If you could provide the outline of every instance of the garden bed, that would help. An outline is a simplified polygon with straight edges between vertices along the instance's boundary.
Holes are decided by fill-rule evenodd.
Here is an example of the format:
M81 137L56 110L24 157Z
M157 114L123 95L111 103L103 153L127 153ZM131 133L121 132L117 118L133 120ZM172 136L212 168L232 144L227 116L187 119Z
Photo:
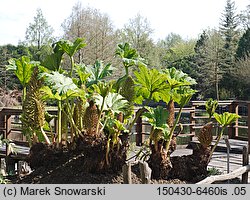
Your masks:
M81 167L84 162L84 157L81 153L80 155L74 155L69 157L69 160L54 167L49 169L44 168L46 167L41 167L37 169L28 175L22 175L18 177L12 177L11 182L15 184L57 184L123 184L123 177L122 172L114 172L110 170L104 173L91 173L87 172L83 167ZM132 184L140 184L142 183L139 170L138 165L132 166ZM151 180L151 184L184 184L187 182L177 179L173 179L169 180Z

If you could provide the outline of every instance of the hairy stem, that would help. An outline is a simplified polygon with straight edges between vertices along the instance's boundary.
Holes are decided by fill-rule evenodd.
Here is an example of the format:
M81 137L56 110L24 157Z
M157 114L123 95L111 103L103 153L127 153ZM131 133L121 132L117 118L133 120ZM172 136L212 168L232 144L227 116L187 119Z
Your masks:
M58 143L61 144L62 140L62 102L60 99L58 102L58 125L57 129L59 130L57 130L58 136Z
M181 115L183 107L182 108L181 106L176 119L173 126L170 131L170 137L166 144L166 148L165 148L167 152L168 152L168 151L170 147L171 140L173 136L174 131L176 127L179 122Z
M208 161L209 162L211 160L213 152L214 152L223 134L225 129L225 127L222 127L222 129L216 141L216 142L213 147L210 153L210 155Z
M101 118L102 113L104 108L105 98L104 96L103 99L103 100L100 111L98 115L98 122L96 128L96 135L99 135L99 126Z

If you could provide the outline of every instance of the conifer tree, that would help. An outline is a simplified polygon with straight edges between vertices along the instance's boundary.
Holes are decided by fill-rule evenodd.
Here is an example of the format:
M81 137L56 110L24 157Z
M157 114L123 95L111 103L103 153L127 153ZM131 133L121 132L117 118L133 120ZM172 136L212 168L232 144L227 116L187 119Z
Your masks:
M235 1L227 0L224 12L222 14L220 30L221 35L224 41L224 45L222 49L222 65L224 73L223 80L222 78L221 84L224 89L224 97L222 98L230 98L235 97L235 90L237 90L236 85L233 80L233 75L235 72L235 57L237 46L239 39L239 33L238 29L239 21L239 17L236 13Z

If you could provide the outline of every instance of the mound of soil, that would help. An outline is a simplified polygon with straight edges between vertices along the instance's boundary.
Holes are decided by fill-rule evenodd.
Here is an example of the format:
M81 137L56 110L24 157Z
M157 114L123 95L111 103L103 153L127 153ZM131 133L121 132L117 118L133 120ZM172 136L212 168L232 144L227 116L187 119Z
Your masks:
M86 145L78 145L85 148L81 150L79 149L73 151L69 150L58 149L52 146L47 146L43 144L37 144L31 148L28 160L29 164L33 170L30 174L23 174L16 177L11 177L11 183L22 184L123 184L123 176L121 171L117 166L115 167L111 166L111 168L104 170L98 171L93 172L93 166L91 171L87 165L93 157L99 158L93 155L90 157L87 150L90 146ZM132 184L138 184L142 183L140 176L139 166L135 164L132 168ZM182 184L187 182L177 179L173 179L171 180L151 180L152 184L160 183L169 184ZM115 160L120 159L115 155L111 155ZM100 167L96 163L95 166Z
M88 172L82 167L84 162L84 155L82 154L71 156L69 160L63 163L56 167L51 168L47 168L43 167L38 168L28 175L22 175L15 178L17 179L12 179L12 183L21 184L123 184L123 177L121 171L113 172L115 171L110 170L104 173L92 173ZM140 174L139 171L139 167L136 165L132 167L132 184L141 184ZM177 179L170 180L151 180L151 184L184 184L187 182Z

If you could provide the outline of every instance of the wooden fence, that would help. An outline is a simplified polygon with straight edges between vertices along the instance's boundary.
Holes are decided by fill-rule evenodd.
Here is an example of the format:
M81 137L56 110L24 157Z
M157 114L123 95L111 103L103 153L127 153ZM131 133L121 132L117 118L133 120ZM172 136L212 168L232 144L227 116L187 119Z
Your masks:
M235 123L231 125L228 129L228 134L231 139L247 140L250 145L250 102L244 101L219 101L217 112L221 113L227 111L235 113L240 115L242 119L237 119ZM20 122L15 122L14 118L20 116L21 112L22 112L21 108L0 108L0 134L7 138L14 140L18 143L25 141L25 137L21 133L21 126ZM204 123L208 117L205 113L205 101L192 101L189 106L182 110L182 116L185 115L187 119L183 122L181 122L183 127L187 127L189 132L184 134L181 134L180 137L185 136L190 136L191 138L197 134L199 130L204 124ZM144 121L139 117L136 124L134 132L136 136L136 142L137 146L141 146L145 140L145 136L149 134L149 124L145 121ZM56 108L48 108L47 110L52 114L56 114ZM241 130L246 131L244 136L240 134ZM53 125L55 128L54 133L56 129L56 120ZM175 108L176 114L179 110L179 108Z
M219 106L217 112L221 113L227 111L235 113L241 116L235 123L231 125L228 129L229 138L244 140L248 140L248 148L250 149L250 101L219 101ZM22 111L21 107L17 108L0 108L0 134L5 138L14 140L15 144L22 146L28 146L25 138L21 132L21 125L20 121L14 119L17 118L21 115ZM180 134L179 137L184 137L188 136L192 138L199 130L204 124L204 120L208 119L208 117L205 113L205 101L192 101L189 106L182 110L182 116L184 115L189 119L182 123L183 127L189 128L189 132L184 134ZM148 123L144 121L140 118L138 118L135 128L134 132L136 136L136 143L139 147L144 143L145 137L150 132L145 129L150 129ZM27 152L25 153L20 152L16 155L11 155L16 158L14 159L21 160L26 156L27 156ZM8 156L7 148L4 150L0 151L0 158L4 158ZM57 112L56 108L46 108L50 114L56 114ZM245 130L245 136L241 135L239 130ZM56 135L56 128L57 124L54 120L54 131ZM179 110L179 108L175 108L176 114Z
M242 176L242 182L243 184L247 184L248 182L248 172L250 171L249 156L249 151L248 147L244 146L243 149L243 159L242 164L243 166L237 169L230 173L226 174L212 176L208 177L201 181L196 184L209 184L213 183L217 181L224 181L236 178L240 176Z
M22 125L19 119L22 112L22 111L21 107L12 108L8 108L4 107L6 108L0 108L0 136L4 139L9 139L16 145L17 153L15 154L10 154L8 147L8 145L0 146L0 166L2 165L1 162L3 157L5 160L6 170L7 172L14 171L15 165L19 163L19 161L25 160L26 159L29 152L28 142L27 142L25 137L22 133ZM47 108L47 110L50 114L57 114L57 110L53 107ZM56 126L57 124L55 120L53 125L55 130L56 130Z
M237 114L241 116L241 118L236 120L236 122L229 127L228 126L228 131L229 139L235 139L244 140L248 141L248 146L250 149L250 101L218 101L219 105L217 109L217 113L222 113L226 111ZM203 126L209 117L206 113L205 106L206 101L191 101L189 107L183 108L182 114L187 115L189 119L187 124L187 122L182 123L182 127L189 127L189 132L184 134L180 134L180 137L186 136L190 136L191 138L196 135ZM142 118L138 118L136 125L135 131L136 137L136 145L141 146L145 140L145 136L150 133L146 130L149 125L147 122L142 120ZM175 108L176 114L179 110L179 108ZM238 133L245 131L244 135Z

